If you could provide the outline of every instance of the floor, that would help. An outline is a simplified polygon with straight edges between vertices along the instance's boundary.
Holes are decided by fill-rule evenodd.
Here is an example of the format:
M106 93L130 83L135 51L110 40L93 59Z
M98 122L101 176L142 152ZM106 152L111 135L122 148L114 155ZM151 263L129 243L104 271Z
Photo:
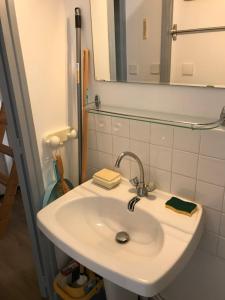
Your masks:
M7 233L4 238L0 240L0 299L3 300L40 300L42 299L40 295L32 257L31 243L29 239L22 201L19 192L14 206L13 217Z
M40 291L39 293L38 285L33 262L31 244L28 234L24 211L20 194L18 191L16 201L14 206L12 222L11 223L7 233L3 239L0 239L0 300L41 300ZM94 297L93 300L105 300L105 294L103 289L99 294Z

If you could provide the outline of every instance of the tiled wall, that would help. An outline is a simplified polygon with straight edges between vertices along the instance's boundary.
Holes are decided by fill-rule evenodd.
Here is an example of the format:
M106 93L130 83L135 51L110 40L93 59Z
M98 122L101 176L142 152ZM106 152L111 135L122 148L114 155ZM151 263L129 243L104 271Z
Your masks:
M88 169L89 177L98 170L105 167L114 168L114 164L119 153L123 151L129 150L137 154L141 159L144 165L146 177L146 181L153 181L157 186L161 190L175 194L200 203L204 205L206 221L205 228L205 232L201 241L200 248L209 253L225 259L225 202L224 198L225 176L225 132L221 129L216 129L208 131L193 131L189 129L177 128L161 125L100 115L89 114L89 150ZM121 164L120 172L128 179L140 175L135 161L126 158Z

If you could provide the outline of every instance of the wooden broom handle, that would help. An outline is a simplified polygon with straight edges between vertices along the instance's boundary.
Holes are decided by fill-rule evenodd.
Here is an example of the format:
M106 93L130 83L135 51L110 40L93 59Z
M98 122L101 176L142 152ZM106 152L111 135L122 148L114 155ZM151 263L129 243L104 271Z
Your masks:
M60 179L62 187L63 192L64 194L68 192L70 190L64 179L64 169L61 155L56 155L56 163Z
M82 182L84 182L87 178L87 170L88 150L88 114L86 110L86 106L87 102L86 100L88 95L89 77L89 50L84 48L83 53L83 83L82 104L82 115L83 121L82 136L83 140L82 151Z

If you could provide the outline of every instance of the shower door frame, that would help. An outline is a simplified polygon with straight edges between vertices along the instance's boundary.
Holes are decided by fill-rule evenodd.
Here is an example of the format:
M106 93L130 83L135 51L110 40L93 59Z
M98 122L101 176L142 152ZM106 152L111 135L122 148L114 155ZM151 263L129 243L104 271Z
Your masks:
M53 244L40 232L37 226L36 217L37 212L42 208L42 201L44 194L44 187L41 166L37 144L27 83L16 18L15 9L13 0L0 0L0 87L3 101L5 107L8 124L7 131L10 145L13 149L19 180L28 229L32 245L32 249L41 295L41 296L50 300L54 300L58 299L53 289L53 281L57 271L57 267L54 248Z

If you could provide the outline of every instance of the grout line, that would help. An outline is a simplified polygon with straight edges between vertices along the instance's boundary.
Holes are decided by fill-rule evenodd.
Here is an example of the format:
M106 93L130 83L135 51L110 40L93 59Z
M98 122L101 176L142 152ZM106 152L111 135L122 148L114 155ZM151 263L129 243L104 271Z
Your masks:
M180 152L185 153L190 155L199 157L199 153L187 151L186 150L182 150L174 148L173 147L173 151L176 152Z
M129 120L129 139L131 139L131 121L133 120Z
M224 159L212 156L208 156L204 154L199 153L199 157L212 159L221 161L225 162L225 157Z
M133 138L133 136L131 139L131 137L128 139L133 140L137 142L141 142L146 144L150 144L149 145L151 144L147 141Z
M152 128L151 123L148 123L149 129L149 143L151 143L152 133Z
M171 162L170 177L170 193L172 190L172 185L173 171L174 156L174 149L172 149L171 158Z
M224 190L223 194L225 197L225 192L224 186L209 182L206 181L201 179L197 178L197 182L201 182L204 183L218 187L223 188Z
M197 177L193 177L186 175L180 173L176 171L172 171L173 174L182 176L196 181L197 179Z
M199 151L197 155L197 161L196 176L195 186L194 197L194 201L197 202L198 202L196 199L197 190L198 178L199 169L200 153L200 149L201 139L201 135L200 133L199 146Z
M151 142L148 143L151 144L151 145L160 147L168 149L173 149L173 146L169 146L158 144Z
M221 214L222 216L223 212L221 210L214 208L211 207L207 205L197 202L197 203L201 205L207 209L209 209L213 211Z
M201 146L202 140L202 134L204 133L200 132L199 131L199 136L198 149L198 154L200 155Z
M112 118L114 117L110 117L110 132L112 135Z
M215 249L216 251L215 250L215 255L219 257L218 255L219 241L220 238L218 234L216 235L217 237L216 245Z
M170 170L166 170L158 167L156 167L152 165L147 165L151 168L152 168L165 172L169 174L171 173Z
M220 215L219 226L219 231L218 232L219 236L221 236L221 232L222 220L222 211Z

